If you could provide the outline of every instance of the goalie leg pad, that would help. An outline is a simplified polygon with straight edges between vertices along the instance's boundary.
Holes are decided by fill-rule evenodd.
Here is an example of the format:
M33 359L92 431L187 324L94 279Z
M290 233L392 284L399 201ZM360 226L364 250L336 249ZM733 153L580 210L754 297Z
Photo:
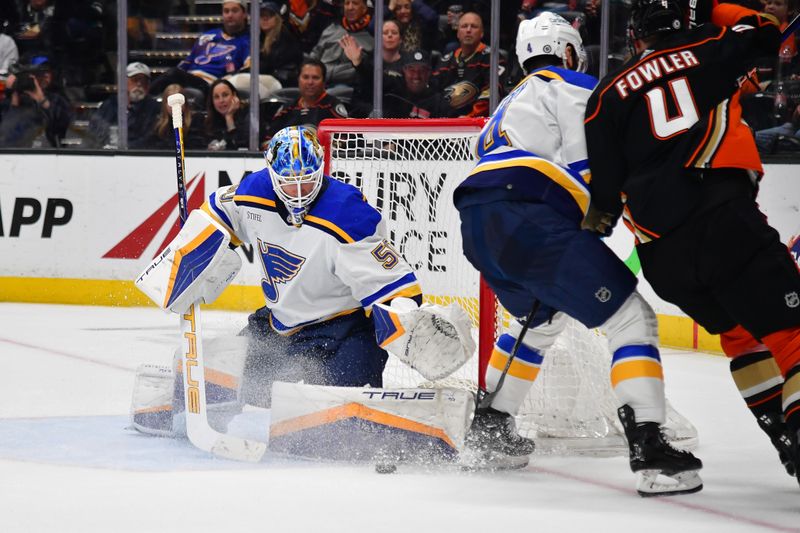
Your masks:
M160 307L178 313L184 313L193 302L212 303L235 277L241 267L241 259L237 253L229 248L230 238L228 230L206 213L200 210L193 210L181 230L169 245L152 261L135 281L136 286Z
M176 433L172 430L173 418L174 372L169 366L142 364L136 369L130 417L132 427L138 431L146 434L164 437L175 437Z
M137 370L132 407L132 426L141 433L169 437L186 436L185 427L184 400L180 350L175 351L173 368L156 365L143 365ZM215 430L224 432L229 422L242 411L240 396L241 384L247 348L247 339L242 337L226 337L208 340L205 346L205 367L206 393L209 423Z
M336 387L275 382L272 388L272 406L269 445L269 450L307 457L340 460L377 460L395 462L422 462L456 459L464 444L465 435L474 407L474 400L470 391L454 389L391 389Z
M405 298L395 298L391 305L377 304L373 306L377 342L384 349L419 372L425 379L436 380L444 378L459 368L472 357L475 351L475 344L471 334L471 320L464 310L455 304L445 307L425 303L417 308L415 301Z

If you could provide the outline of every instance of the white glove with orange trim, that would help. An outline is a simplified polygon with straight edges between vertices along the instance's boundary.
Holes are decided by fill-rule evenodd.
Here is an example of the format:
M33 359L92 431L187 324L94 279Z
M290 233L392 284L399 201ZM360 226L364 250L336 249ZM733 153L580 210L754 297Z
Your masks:
M471 333L471 320L464 310L455 303L445 307L425 303L418 307L415 301L407 298L394 298L390 305L376 304L373 308L377 340L380 346L417 371L425 378L431 380L438 380L450 375L474 355L475 345Z
M229 248L230 236L225 228L206 213L200 210L194 210L190 214L180 232L170 243L147 267L135 282L136 286L161 308L177 313L184 313L193 302L212 303L235 277L242 265L241 259L237 253Z

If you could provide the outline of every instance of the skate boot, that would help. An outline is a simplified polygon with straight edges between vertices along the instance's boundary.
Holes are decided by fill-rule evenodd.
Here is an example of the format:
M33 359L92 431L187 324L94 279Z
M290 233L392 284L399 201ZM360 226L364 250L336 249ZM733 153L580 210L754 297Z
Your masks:
M466 468L489 469L509 469L526 467L529 461L528 456L534 451L535 447L533 440L520 436L517 431L513 416L507 413L490 408L477 409L470 428L465 439L465 453L462 462Z
M666 440L659 425L654 422L636 423L633 409L626 404L618 409L618 414L626 435L630 450L630 469L637 474L637 492L644 497L693 493L702 489L702 481L697 472L702 468L702 462L689 452L676 449ZM669 478L672 482L665 482L658 479L659 475Z
M758 425L769 437L773 445L778 452L780 460L787 472L791 476L795 476L797 471L794 459L793 444L790 431L784 423L782 415L775 413L766 413L757 418Z

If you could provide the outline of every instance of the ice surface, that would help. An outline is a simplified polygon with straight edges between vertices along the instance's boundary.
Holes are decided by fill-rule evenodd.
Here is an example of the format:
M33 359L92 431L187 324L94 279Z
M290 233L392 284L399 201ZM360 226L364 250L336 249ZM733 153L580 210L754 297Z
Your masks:
M183 441L144 437L126 429L134 367L143 362L169 364L179 331L175 318L152 309L0 304L0 532L281 532L508 531L565 532L800 531L800 486L784 472L771 445L756 427L732 383L724 357L664 350L668 395L673 405L699 428L701 444L697 453L705 462L703 492L685 497L641 499L634 493L634 480L624 458L536 457L528 468L519 472L487 473L432 472L400 467L394 475L377 475L371 465L330 464L270 457L256 466L212 458ZM212 336L234 333L246 323L245 314L204 312L205 335ZM268 413L250 410L233 422L232 430L252 437L266 434Z

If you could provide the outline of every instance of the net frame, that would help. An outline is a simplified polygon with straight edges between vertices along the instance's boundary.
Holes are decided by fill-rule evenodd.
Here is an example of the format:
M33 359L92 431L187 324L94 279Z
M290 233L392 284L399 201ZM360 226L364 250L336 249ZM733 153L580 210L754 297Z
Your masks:
M582 453L594 455L627 454L627 446L616 413L615 398L608 379L611 358L603 337L571 319L567 327L546 356L539 375L517 416L518 428L521 434L534 438L539 453ZM412 164L393 150L413 136L417 136L423 146L421 159L435 160L436 154L428 151L425 142L455 143L458 136L476 136L486 122L486 118L470 119L329 119L321 122L317 135L325 150L325 175L332 175L333 161L341 158L386 163L384 157L402 167ZM472 269L478 280L478 300L476 324L477 357L454 377L432 384L391 356L384 375L404 375L398 383L392 382L393 386L452 386L474 390L485 385L485 374L495 341L510 318L501 308L491 290L477 272ZM697 445L697 432L693 425L668 404L666 433L675 446L691 450ZM474 149L461 172L459 183L475 165ZM396 144L389 149L370 143ZM450 302L433 300L442 305ZM460 258L471 268L465 258Z

